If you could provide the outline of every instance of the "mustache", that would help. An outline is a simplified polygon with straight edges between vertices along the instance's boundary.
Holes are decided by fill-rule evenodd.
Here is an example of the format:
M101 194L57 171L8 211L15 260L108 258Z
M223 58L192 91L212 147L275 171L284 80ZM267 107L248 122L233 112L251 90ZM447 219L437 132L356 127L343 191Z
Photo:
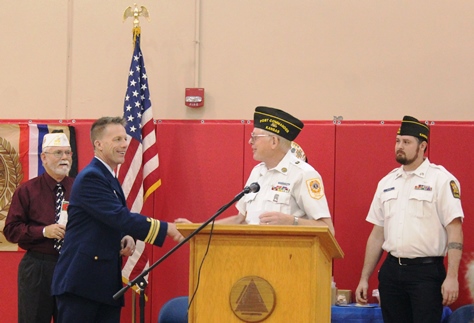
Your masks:
M57 164L59 165L63 165L70 166L71 164L69 161L65 160L63 161L61 161Z

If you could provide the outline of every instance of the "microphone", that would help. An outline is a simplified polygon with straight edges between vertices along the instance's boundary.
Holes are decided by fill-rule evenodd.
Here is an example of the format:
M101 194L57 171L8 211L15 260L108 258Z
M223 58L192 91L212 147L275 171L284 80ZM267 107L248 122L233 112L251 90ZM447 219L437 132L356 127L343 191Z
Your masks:
M257 193L260 189L260 185L256 182L255 182L251 184L250 185L245 187L244 190L244 194L253 193Z

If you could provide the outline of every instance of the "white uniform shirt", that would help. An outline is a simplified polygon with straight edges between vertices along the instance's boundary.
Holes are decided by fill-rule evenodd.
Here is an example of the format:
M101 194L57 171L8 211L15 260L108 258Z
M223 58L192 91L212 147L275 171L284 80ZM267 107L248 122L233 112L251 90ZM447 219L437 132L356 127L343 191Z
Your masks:
M238 212L246 216L246 222L249 224L259 224L259 215L265 212L275 211L303 218L310 219L331 218L321 177L319 173L310 165L300 160L289 151L276 167L269 170L263 162L254 167L247 181L247 186L254 182L258 182L260 186L260 191L256 193L250 193L241 198L236 205Z
M384 227L384 242L382 248L396 257L413 258L418 257L445 256L447 249L447 233L445 228L453 219L464 216L461 204L459 184L458 180L443 167L433 164L426 158L422 164L413 172L405 172L402 167L395 169L383 178L379 183L366 220L371 223Z

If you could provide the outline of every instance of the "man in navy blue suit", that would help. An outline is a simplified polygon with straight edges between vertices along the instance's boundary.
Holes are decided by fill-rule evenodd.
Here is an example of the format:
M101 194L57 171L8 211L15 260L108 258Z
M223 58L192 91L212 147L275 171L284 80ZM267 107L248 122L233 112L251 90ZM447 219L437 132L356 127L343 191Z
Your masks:
M130 211L127 207L123 191L115 175L115 170L118 165L123 163L128 145L124 119L120 117L102 117L91 126L91 138L95 156L88 166L79 173L72 188L68 211L68 221L65 238L53 277L52 294L56 296L58 307L58 322L120 322L120 311L124 303L123 296L115 301L112 296L122 288L121 268L123 256L129 256L133 253L135 246L134 238L161 247L167 235L177 242L184 239L173 223L162 222Z

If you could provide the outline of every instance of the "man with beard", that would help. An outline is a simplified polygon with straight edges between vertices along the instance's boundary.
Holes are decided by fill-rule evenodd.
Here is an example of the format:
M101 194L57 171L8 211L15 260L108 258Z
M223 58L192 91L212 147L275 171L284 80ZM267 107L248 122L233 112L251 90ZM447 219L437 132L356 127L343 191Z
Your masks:
M367 242L364 263L359 284L355 293L357 303L367 304L368 280L385 250L388 254L378 273L380 299L384 322L441 322L443 305L451 305L457 298L459 293L458 272L463 245L462 220L464 216L461 204L459 183L457 179L443 167L431 163L424 155L428 143L429 127L411 116L405 116L397 133L395 148L396 159L402 166L390 172L379 183L366 220L374 225ZM444 255L448 256L447 271L444 266Z
M7 240L18 245L27 251L20 262L18 270L18 322L50 323L52 316L55 320L57 311L55 300L51 295L51 283L54 270L58 257L62 239L65 233L65 225L56 223L57 217L61 211L64 201L68 201L73 182L73 178L68 177L72 162L72 152L68 139L64 133L51 133L44 136L42 146L41 160L45 169L45 173L20 185L14 193L5 223L4 234Z

